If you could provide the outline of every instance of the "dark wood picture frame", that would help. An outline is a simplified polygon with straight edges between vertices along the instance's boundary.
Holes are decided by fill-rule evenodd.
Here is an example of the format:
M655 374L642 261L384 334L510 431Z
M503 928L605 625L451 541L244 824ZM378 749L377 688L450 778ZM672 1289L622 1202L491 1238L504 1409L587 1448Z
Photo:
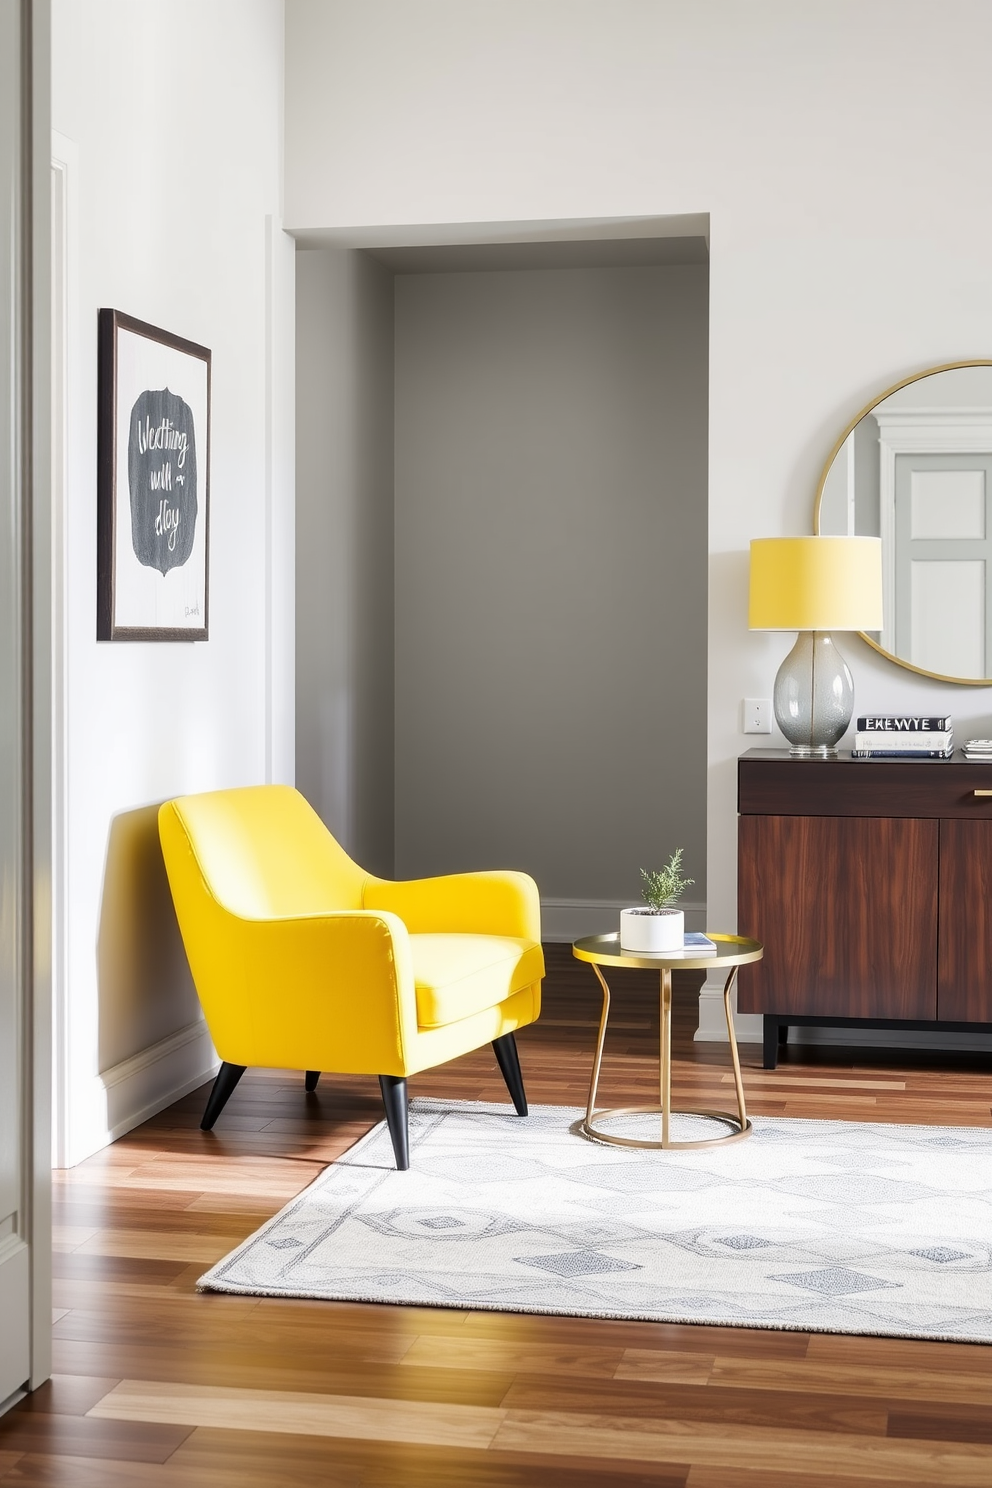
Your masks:
M97 640L194 641L208 639L209 569L211 350L113 309L99 309L97 564ZM175 557L179 532L189 545L185 557ZM136 339L121 356L121 331ZM142 366L142 342L147 343L147 369ZM159 499L159 512L151 517L154 500ZM140 422L143 408L145 423L142 444ZM179 579L167 578L192 565ZM143 466L153 464L159 469L145 472ZM191 389L190 403L182 393Z

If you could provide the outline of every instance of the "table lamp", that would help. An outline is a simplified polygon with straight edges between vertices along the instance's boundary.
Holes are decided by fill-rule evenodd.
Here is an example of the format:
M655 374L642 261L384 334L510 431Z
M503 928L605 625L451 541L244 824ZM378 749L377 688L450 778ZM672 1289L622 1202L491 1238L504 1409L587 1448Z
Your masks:
M774 685L773 706L777 723L791 746L790 755L801 758L836 758L836 746L850 723L854 700L853 680L848 666L832 641L830 631L880 630L882 625L882 587L881 542L879 538L814 536L798 538L764 538L751 540L749 629L800 631L795 646L780 666Z

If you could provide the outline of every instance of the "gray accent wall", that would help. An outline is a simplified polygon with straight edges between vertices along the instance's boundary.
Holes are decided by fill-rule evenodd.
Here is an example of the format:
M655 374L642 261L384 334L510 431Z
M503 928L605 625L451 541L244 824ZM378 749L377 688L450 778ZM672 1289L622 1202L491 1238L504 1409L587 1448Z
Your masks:
M597 900L639 899L639 866L657 866L676 846L684 846L694 902L705 898L707 573L707 267L696 265L400 275L396 278L395 453L396 650L396 871L399 877L503 865L527 869L537 878L544 899Z
M391 272L362 252L326 248L297 254L297 574L296 725L298 786L349 852L373 872L389 876L393 866L393 281Z

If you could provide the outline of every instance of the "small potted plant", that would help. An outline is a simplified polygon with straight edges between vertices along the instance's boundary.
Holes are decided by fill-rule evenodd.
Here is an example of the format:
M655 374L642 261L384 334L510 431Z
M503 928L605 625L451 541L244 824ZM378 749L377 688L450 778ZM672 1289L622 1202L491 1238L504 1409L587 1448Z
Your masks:
M622 910L620 918L620 944L623 949L644 953L662 953L683 948L684 941L684 912L676 907L677 901L694 880L682 876L683 848L674 851L666 864L659 870L640 869L645 905Z

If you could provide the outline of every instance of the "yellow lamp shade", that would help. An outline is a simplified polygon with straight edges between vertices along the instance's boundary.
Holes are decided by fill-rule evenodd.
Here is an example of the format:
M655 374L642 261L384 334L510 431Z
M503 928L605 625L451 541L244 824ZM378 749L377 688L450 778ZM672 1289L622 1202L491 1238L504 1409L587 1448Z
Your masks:
M882 625L882 585L881 540L873 537L845 537L814 536L797 538L759 538L750 543L749 629L842 631L879 630Z

